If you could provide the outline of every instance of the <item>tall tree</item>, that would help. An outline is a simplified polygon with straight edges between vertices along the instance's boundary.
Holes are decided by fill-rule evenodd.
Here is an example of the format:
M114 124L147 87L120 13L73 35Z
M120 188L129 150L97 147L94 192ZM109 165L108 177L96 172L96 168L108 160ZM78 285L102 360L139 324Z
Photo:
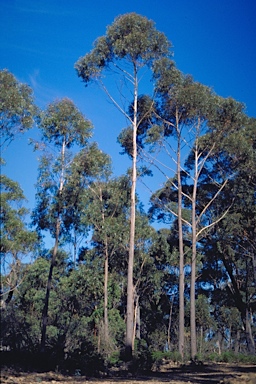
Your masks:
M76 144L81 147L86 145L91 134L92 125L81 113L69 99L65 99L51 103L41 117L40 125L42 132L42 139L45 144L53 145L53 151L42 157L39 172L37 188L37 205L34 211L34 215L33 220L38 230L49 230L55 241L53 250L48 278L44 307L42 317L42 326L41 351L45 351L47 321L48 315L49 300L53 270L56 260L61 232L63 205L63 192L72 160L72 156L69 149ZM54 151L57 151L57 157Z
M3 149L5 145L7 145L14 139L17 134L22 133L32 127L35 117L38 112L38 110L34 103L34 100L32 90L28 85L20 83L11 72L5 69L0 71L0 97L1 101L0 106L0 140L1 138L0 147Z
M169 54L169 49L170 45L164 35L156 30L153 22L135 13L129 13L116 18L113 24L107 28L106 35L98 38L92 51L79 59L75 66L78 74L86 84L95 79L103 88L119 111L126 117L132 127L132 174L131 197L130 234L130 241L128 271L127 302L126 356L128 360L132 358L133 322L134 315L133 280L134 250L135 226L135 201L137 174L137 131L141 121L138 120L138 99L140 78L140 74L143 68L147 67L151 67L154 60ZM130 84L129 90L133 96L133 111L132 118L123 107L110 93L104 84L101 74L105 69L107 72L118 73L124 81L124 84Z
M255 353L255 344L252 331L251 320L256 308L255 301L255 290L256 272L255 252L256 248L255 237L255 188L256 184L255 173L255 162L256 158L255 145L255 119L245 119L244 125L241 128L225 138L221 144L222 150L222 156L219 156L219 160L222 164L222 169L227 169L232 172L233 176L223 194L222 198L217 200L216 203L212 209L218 210L228 201L232 201L232 207L223 221L219 223L212 237L212 241L208 244L206 256L211 257L212 252L211 247L214 251L215 256L226 272L226 278L222 280L226 282L229 299L232 305L236 306L240 313L245 332L248 349L249 353Z
M154 74L156 81L156 89L159 96L159 105L155 107L156 122L147 132L146 140L157 147L157 155L161 149L169 161L162 162L151 153L145 153L148 160L155 165L168 180L164 189L153 196L156 204L162 204L163 210L168 212L177 217L179 233L180 269L180 318L179 351L183 357L184 331L184 231L188 230L191 234L191 267L190 300L191 311L190 315L191 335L191 355L194 359L196 352L195 294L197 251L198 242L202 236L206 234L208 230L224 217L227 212L228 207L218 215L212 216L210 222L207 212L227 183L232 174L219 171L214 178L207 178L207 163L209 159L216 162L217 158L213 156L214 149L225 136L242 125L244 120L243 106L232 99L224 99L217 96L207 87L197 82L193 81L192 77L183 75L169 59L163 58L155 63ZM205 200L200 202L198 185L200 179L202 179L201 187L205 188ZM190 213L185 217L184 207L189 209ZM173 138L177 139L175 147Z

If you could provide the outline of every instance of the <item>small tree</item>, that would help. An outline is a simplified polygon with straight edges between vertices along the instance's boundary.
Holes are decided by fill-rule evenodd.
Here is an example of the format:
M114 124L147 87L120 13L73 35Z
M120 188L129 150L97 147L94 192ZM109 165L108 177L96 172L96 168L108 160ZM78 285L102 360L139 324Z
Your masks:
M22 258L23 258L33 252L37 241L37 233L28 230L26 223L26 217L29 211L21 205L26 201L23 192L17 182L15 182L4 175L0 175L1 199L1 208L0 212L1 226L1 244L0 248L1 258L1 267L3 290L1 293L1 307L4 308L11 300L15 291L21 282L22 270Z
M41 158L37 188L37 205L33 214L33 220L39 231L45 230L49 230L55 241L51 259L51 263L49 273L44 306L42 317L42 327L41 350L44 351L45 347L49 300L53 270L56 260L57 255L62 222L63 206L65 203L63 199L63 192L72 161L72 156L69 150L73 145L85 146L91 134L92 127L90 122L82 115L71 101L66 99L51 103L42 115L40 125L42 132L43 140L45 144L53 144L53 150L57 150L57 156L53 152Z

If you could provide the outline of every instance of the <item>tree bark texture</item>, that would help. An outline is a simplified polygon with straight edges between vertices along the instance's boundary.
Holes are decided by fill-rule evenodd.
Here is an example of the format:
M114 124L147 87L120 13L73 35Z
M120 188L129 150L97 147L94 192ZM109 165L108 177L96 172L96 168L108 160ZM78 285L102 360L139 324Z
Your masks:
M195 160L194 183L193 187L192 206L192 252L191 269L190 292L190 321L191 343L191 358L194 359L197 353L196 327L196 318L195 299L196 301L195 294L196 272L196 255L197 251L196 247L197 237L196 211L196 197L197 191L198 169L198 155L197 148L195 148Z
M133 108L134 108L133 115L133 142L132 165L132 174L131 197L130 227L129 257L128 261L127 284L127 309L126 332L125 354L127 360L131 360L133 353L133 341L134 319L134 291L133 276L134 258L135 236L135 226L136 204L136 192L137 170L137 118L138 82L137 77L136 66L134 66L134 101Z
M178 119L177 122L177 131L178 135L177 154L177 169L178 191L178 221L179 243L179 352L183 362L184 356L184 319L185 315L184 306L184 248L183 239L182 216L182 194L181 171L181 139L180 132L178 126Z

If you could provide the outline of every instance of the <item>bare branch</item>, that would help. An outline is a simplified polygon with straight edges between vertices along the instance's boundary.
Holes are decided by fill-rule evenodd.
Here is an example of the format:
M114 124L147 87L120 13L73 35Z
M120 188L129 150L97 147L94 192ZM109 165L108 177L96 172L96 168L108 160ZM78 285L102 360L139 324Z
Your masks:
M131 124L133 123L132 119L130 117L121 106L120 106L109 92L108 90L102 81L99 80L100 83L104 91L107 95L111 101L117 108L128 120Z
M225 212L224 212L222 216L221 216L216 220L210 224L204 227L200 230L199 231L198 233L197 231L196 237L198 238L201 233L206 230L217 224L219 222L226 216L233 204L233 202Z
M228 182L230 180L226 179L222 185L211 200L208 203L204 208L200 214L198 218L197 223L198 224L202 216L213 202L217 197L219 194L223 189Z

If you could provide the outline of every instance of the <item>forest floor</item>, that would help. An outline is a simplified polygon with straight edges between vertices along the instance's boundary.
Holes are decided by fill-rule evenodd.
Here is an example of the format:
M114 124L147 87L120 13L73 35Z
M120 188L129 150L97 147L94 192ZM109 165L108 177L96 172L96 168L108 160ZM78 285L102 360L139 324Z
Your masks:
M148 382L152 384L164 384L164 383L179 384L256 384L256 365L236 365L220 363L199 366L195 367L190 366L176 367L165 366L157 372L153 372L147 376L139 375L135 377L127 375L122 377L112 377L92 378L84 376L67 376L54 372L36 373L38 372L20 372L9 369L2 369L1 374L1 384L50 384L137 384L144 384Z

